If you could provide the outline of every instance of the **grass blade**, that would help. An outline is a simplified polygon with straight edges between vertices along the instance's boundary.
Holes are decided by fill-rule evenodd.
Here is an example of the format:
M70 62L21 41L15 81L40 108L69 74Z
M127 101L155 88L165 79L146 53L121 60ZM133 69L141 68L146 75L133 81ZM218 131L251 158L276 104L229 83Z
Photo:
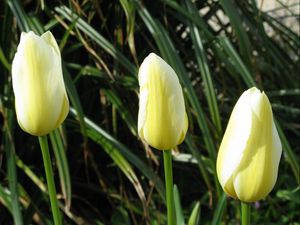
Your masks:
M247 66L247 68L251 68L252 63L251 62L251 48L250 41L242 23L243 21L242 17L239 15L237 10L235 9L237 8L235 4L230 0L221 0L220 2L222 6L230 20L230 23L235 31L235 33L239 42L240 50L240 54L243 56L243 60Z
M7 173L9 184L10 193L11 201L11 211L15 225L22 225L23 221L20 204L19 203L19 197L18 186L17 173L15 159L15 149L13 139L12 141L11 131L8 124L11 124L12 120L14 117L14 112L12 111L7 111L7 121L5 122L4 139L3 144L4 142L4 147L6 152L7 164Z
M11 200L11 196L9 190L5 188L0 184L0 202L9 210L12 215L13 213L12 204Z
M200 69L202 78L204 82L204 90L208 104L210 112L211 117L216 128L216 130L219 137L222 133L222 130L219 109L217 103L217 101L215 91L212 80L210 71L206 57L206 54L203 45L198 27L194 24L190 22L189 21L190 33L191 37L195 51L196 58ZM189 0L186 1L187 7L189 12L195 14Z
M122 118L127 124L131 132L134 136L137 136L137 128L136 123L129 111L128 109L123 103L121 99L116 93L113 89L104 89L104 92L109 101L110 101L117 110L121 116Z
M221 37L218 39L221 46L229 57L233 64L239 72L239 73L241 77L244 81L247 86L250 87L256 86L251 74L234 48L231 44L227 37Z
M214 214L214 219L213 217L212 225L217 225L221 224L221 222L225 208L226 208L226 195L227 194L223 193L222 197L219 199L217 208Z
M180 196L178 188L176 184L175 183L173 191L174 201L175 208L176 220L176 224L179 225L183 225L185 224L184 219L184 217L181 204Z
M195 225L199 224L200 220L200 213L201 215L200 207L200 203L201 202L197 201L193 209L188 221L188 225Z
M27 32L31 30L31 28L29 28L28 21L28 19L23 9L20 5L20 4L19 0L7 0L7 4L8 4L10 8L17 20L17 23L21 31Z
M71 189L71 182L69 168L65 150L62 138L58 130L59 129L57 129L52 132L49 134L56 161L57 165L59 174L60 182L60 184L65 201L67 209L68 210L70 209L71 205L71 200L72 196Z

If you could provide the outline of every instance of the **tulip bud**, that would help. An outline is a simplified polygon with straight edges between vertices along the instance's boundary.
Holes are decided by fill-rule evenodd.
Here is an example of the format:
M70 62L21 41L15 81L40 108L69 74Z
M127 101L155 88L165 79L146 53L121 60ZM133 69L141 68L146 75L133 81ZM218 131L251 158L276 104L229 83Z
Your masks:
M144 60L139 69L139 75L140 95L138 121L138 132L140 137L153 147L160 150L169 150L180 144L184 140L188 125L188 121L185 109L184 99L182 89L175 71L161 58L152 52Z
M15 98L15 105L18 123L23 130L33 135L43 136L47 134L59 126L63 122L67 115L69 110L69 103L65 87L62 73L61 58L60 51L56 41L51 32L48 31L41 36L38 36L31 32L21 34L21 39L12 63L12 81Z
M217 160L217 173L219 181L222 187L227 194L244 202L253 202L261 199L267 196L273 188L276 182L277 178L279 163L282 151L281 142L276 128L273 119L272 111L270 103L264 92L261 93L257 88L253 87L243 93L236 104L230 117L229 122L219 149Z

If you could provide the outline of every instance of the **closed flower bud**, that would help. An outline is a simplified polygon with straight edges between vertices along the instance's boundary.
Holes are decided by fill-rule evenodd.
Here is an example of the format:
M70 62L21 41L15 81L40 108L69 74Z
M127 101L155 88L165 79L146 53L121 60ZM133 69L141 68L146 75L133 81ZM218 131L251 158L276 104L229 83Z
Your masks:
M144 60L139 69L139 75L140 95L138 121L138 132L140 137L153 147L160 150L164 150L171 149L180 144L184 140L188 125L188 121L186 113L184 99L182 89L175 71L161 58L152 52Z
M261 93L257 88L253 87L243 93L236 104L232 113L220 147L217 159L217 173L219 181L224 190L227 194L244 202L253 202L261 199L267 196L273 188L276 182L277 178L279 163L282 151L282 148L278 133L274 123L270 102L264 92Z
M69 110L69 103L65 87L62 73L61 56L59 48L56 41L51 32L48 31L41 36L38 36L31 32L21 34L21 39L12 63L12 80L15 97L15 105L18 123L24 131L33 135L41 136L47 134L59 126L65 119Z

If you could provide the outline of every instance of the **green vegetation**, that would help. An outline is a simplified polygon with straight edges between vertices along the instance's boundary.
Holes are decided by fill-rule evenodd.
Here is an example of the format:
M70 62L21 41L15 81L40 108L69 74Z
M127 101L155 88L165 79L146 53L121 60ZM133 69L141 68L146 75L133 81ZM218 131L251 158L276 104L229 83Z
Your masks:
M50 29L61 49L65 82L71 106L70 112L62 127L51 134L49 140L52 164L63 224L94 225L110 224L119 225L166 224L166 215L163 158L163 152L151 148L141 141L137 134L138 93L139 89L137 76L139 64L151 52L157 53L175 69L183 87L189 119L189 129L185 141L174 151L173 166L176 219L178 225L214 224L240 224L240 205L238 201L224 195L216 177L215 166L217 152L233 106L243 91L254 85L265 91L270 100L283 147L278 179L273 191L265 200L252 204L251 215L252 224L300 225L300 200L299 148L300 82L299 33L283 23L284 18L278 18L262 11L257 7L254 0L242 1L222 0L218 1L164 0L151 1L125 0L100 1L96 0L68 1L5 0L0 2L0 101L1 123L0 173L0 224L32 224L53 224L41 151L37 138L29 135L21 130L16 120L11 79L11 64L22 31L32 30L39 35ZM289 17L299 18L299 14L288 13ZM289 7L281 4L289 13Z

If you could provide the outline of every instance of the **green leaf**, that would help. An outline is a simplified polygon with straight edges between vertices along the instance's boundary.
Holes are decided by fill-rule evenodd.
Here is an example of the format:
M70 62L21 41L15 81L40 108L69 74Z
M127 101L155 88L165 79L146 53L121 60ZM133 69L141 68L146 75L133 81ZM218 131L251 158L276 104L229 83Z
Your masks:
M220 0L220 2L224 10L229 18L231 25L234 29L238 40L239 41L240 53L243 57L243 59L248 68L252 68L251 57L251 48L250 41L243 25L243 17L240 15L238 10L236 10L237 8L233 1L229 0Z
M188 225L195 225L199 224L200 220L200 203L201 202L197 201L193 209L188 221Z
M173 193L174 199L175 210L176 218L176 224L179 225L184 225L185 223L184 221L184 217L181 204L180 196L179 191L177 185L174 185Z
M62 188L63 195L65 200L67 209L69 210L71 206L72 193L71 192L71 182L69 168L66 153L63 142L62 138L58 130L59 129L57 129L50 133L50 138L52 146L56 160L57 165L59 174L61 188Z
M234 48L227 37L221 37L217 40L219 40L219 43L223 49L225 53L226 53L233 64L233 65L238 71L241 77L244 81L247 86L250 87L256 86L256 85L253 78L251 74Z
M220 136L222 132L221 122L219 110L215 91L210 71L206 56L206 54L202 41L201 37L200 32L196 24L189 22L190 33L194 48L195 54L200 69L202 80L203 78L204 86L204 90L208 104L210 112L211 117L216 128L217 133L218 135L216 136ZM196 14L193 7L191 6L191 2L188 0L186 1L187 5L187 8L190 13Z
M212 223L212 225L217 225L221 224L221 222L225 208L226 208L226 195L224 192L223 194L219 200L218 203L216 210L214 211L214 215Z
M122 101L122 100L112 88L110 89L104 89L104 92L106 96L108 99L117 110L118 112L121 116L124 121L128 126L131 132L134 136L137 136L137 129L136 122L133 118L131 114L126 106Z
M13 213L12 204L11 200L11 196L9 190L5 188L0 184L0 202L9 210L12 215Z

